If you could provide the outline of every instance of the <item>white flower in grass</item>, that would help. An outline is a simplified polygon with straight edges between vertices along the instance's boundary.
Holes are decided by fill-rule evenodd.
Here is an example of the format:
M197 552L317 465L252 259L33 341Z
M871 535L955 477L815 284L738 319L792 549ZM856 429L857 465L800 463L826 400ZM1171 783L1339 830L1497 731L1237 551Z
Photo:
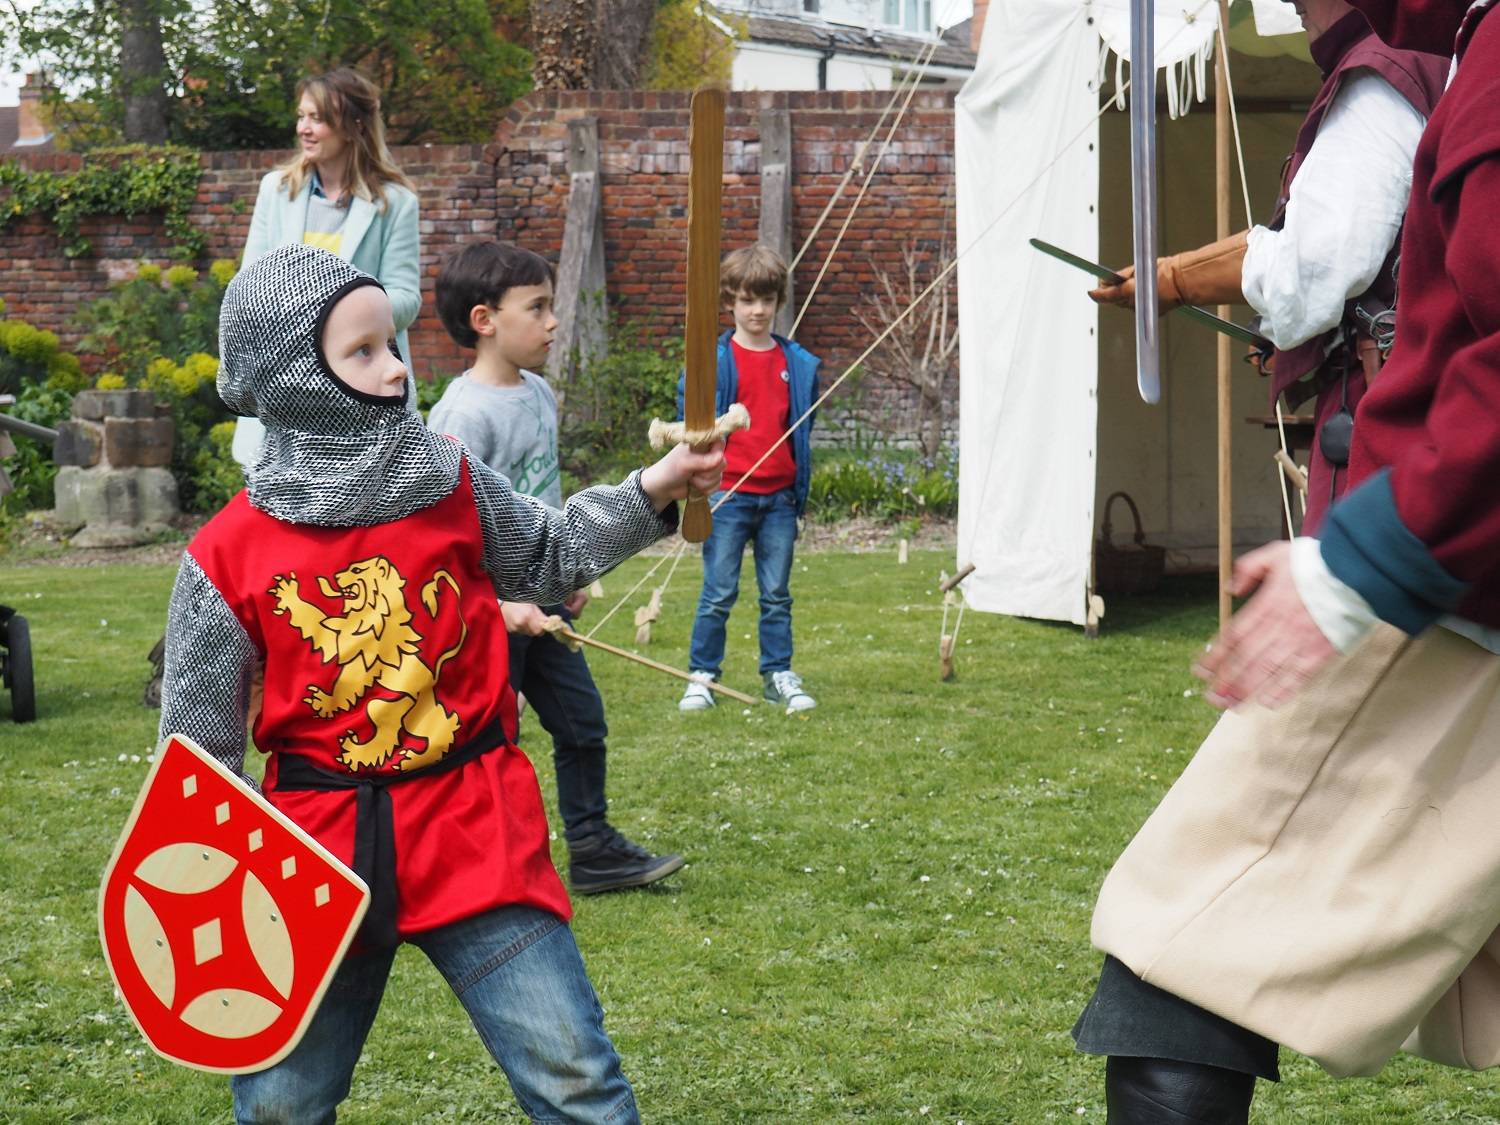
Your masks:
M920 875L919 878L919 882L924 884L930 882L930 876L926 875Z

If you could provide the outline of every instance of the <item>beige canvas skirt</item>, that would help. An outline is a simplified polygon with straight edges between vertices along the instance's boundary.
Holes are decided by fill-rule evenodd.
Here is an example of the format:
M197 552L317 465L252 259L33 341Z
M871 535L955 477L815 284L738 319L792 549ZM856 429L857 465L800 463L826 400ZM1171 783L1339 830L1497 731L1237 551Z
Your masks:
M1293 702L1274 713L1256 707L1225 715L1116 864L1104 883L1093 919L1092 941L1148 982L1315 1059L1334 1075L1372 1075L1401 1047L1444 1063L1478 1069L1500 1064L1500 728L1500 657L1441 627L1412 638L1381 624L1354 652L1327 669Z

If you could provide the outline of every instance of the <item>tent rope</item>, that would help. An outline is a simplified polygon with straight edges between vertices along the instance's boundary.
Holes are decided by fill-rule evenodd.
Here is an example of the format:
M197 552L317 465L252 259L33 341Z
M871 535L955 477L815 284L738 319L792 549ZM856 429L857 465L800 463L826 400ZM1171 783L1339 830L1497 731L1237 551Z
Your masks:
M856 172L863 167L864 158L890 113L905 92L907 83L916 84L928 64L920 61L928 48L925 44L913 61L913 67L920 63L920 68L905 75L896 87L868 137L856 149L854 158L789 266L789 272L794 271L809 249Z
M1066 154L1112 107L1112 103L1107 103L1071 137L1065 141L1051 159L1036 174L995 216L933 279L872 341L866 348L829 386L807 410L792 423L744 474L736 485L727 490L711 510L715 511L737 491L742 483L747 479L793 435L798 427L818 410L832 395L879 347L956 269L960 261L979 245L1009 212L1036 187Z
M878 170L913 99L922 76L935 53L939 41L935 41L918 56L919 64L913 75L900 110L887 133L879 151L869 164L858 194L846 215L812 286L803 301L790 334L794 338L803 319L846 234L875 174Z
M663 555L653 566L649 568L639 581L633 586L594 625L585 636L592 638L607 621L617 613L652 576L669 560L680 556L686 548L686 541L682 540L673 555Z
M1221 20L1218 30L1218 40L1224 63L1224 72L1234 141L1247 225L1253 223L1246 171L1246 167L1230 63L1230 56L1225 29ZM1277 471L1288 536L1295 535L1296 526L1293 520L1287 476L1285 472ZM1274 402L1280 451L1288 460L1292 460L1286 436L1280 395ZM1306 498L1305 493L1301 495L1302 512L1305 516Z

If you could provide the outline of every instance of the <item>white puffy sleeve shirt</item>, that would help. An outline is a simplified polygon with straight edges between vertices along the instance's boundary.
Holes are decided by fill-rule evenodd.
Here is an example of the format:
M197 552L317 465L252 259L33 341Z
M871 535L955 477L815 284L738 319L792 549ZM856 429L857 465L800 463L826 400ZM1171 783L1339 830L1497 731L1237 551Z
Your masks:
M1337 325L1346 301L1369 288L1398 235L1410 192L1414 154L1427 120L1385 80L1369 70L1356 70L1343 81L1293 182L1283 228L1277 232L1258 225L1250 231L1242 273L1242 289L1249 304L1262 316L1264 334L1281 349L1290 349Z

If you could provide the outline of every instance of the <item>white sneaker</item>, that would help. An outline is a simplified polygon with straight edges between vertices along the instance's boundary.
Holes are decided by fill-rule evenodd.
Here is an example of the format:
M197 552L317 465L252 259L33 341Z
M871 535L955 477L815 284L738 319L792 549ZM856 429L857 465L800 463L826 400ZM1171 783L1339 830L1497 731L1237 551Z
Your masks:
M764 698L773 703L785 703L787 715L816 708L816 701L803 690L801 677L794 672L788 670L768 673L764 681Z
M679 710L683 712L701 711L711 708L715 705L714 695L706 685L714 680L712 674L705 672L693 672L689 683L679 703Z

